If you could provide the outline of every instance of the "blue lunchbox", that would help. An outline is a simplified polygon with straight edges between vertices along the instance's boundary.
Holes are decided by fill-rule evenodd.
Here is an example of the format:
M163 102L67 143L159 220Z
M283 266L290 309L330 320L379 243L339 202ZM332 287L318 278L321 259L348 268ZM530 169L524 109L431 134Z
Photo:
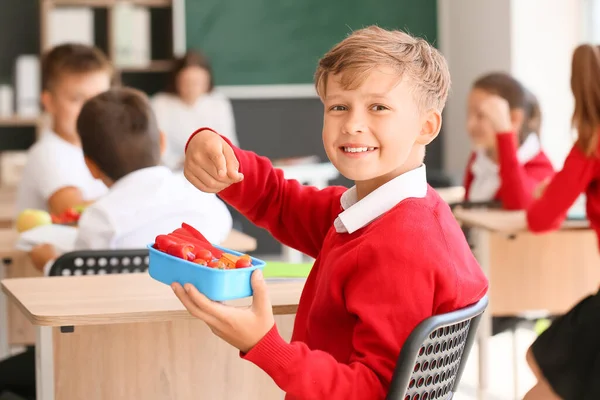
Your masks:
M152 278L168 285L177 282L183 285L189 282L212 301L224 301L252 296L251 276L255 269L263 269L265 265L264 261L251 257L252 263L251 267L236 269L216 269L201 265L176 257L155 249L152 245L148 245L149 253L149 273ZM212 245L217 249L241 257L244 254L218 246Z

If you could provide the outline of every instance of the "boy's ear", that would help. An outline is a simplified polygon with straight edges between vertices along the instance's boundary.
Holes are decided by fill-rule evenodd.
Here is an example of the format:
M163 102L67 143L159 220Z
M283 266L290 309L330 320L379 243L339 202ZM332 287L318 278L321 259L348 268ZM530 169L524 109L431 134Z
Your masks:
M104 176L97 164L86 156L84 156L85 163L91 174L95 179L103 180Z
M161 156L163 156L166 149L166 136L163 131L160 131L159 141L160 147L160 152Z
M51 94L48 90L44 90L41 94L41 102L45 111L51 114L55 113L54 112L53 109L54 111L53 99Z
M420 134L417 138L417 143L423 145L427 145L435 139L439 133L441 127L442 117L439 111L434 109L430 109L424 113L422 121L422 125Z
M510 111L510 113L511 123L512 127L515 132L520 132L521 128L525 121L525 115L524 110L520 109L514 109Z

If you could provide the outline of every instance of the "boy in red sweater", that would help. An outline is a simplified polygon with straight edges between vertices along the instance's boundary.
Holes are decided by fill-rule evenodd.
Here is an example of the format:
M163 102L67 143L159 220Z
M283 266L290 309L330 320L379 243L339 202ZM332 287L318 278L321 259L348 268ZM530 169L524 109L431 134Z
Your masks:
M238 309L212 302L188 285L174 284L175 293L190 312L207 323L216 334L240 350L241 356L262 368L291 399L385 399L401 346L417 324L430 316L462 308L478 301L487 292L487 282L448 206L427 183L423 160L426 146L437 136L450 82L446 62L439 52L425 41L400 32L370 27L354 32L325 55L319 64L315 79L317 90L324 104L323 142L329 159L343 175L357 182L353 188L331 187L321 190L284 179L282 171L273 168L268 159L234 147L228 141L209 129L201 129L190 138L186 152L184 175L201 191L216 193L257 225L268 230L281 242L316 258L300 301L291 343L285 342L277 332L266 287L259 270L252 275L254 297L251 309Z

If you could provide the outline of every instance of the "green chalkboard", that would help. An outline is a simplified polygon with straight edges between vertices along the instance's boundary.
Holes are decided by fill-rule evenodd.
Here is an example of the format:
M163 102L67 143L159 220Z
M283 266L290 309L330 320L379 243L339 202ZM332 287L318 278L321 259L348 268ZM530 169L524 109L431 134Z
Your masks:
M212 60L217 85L275 84L311 83L318 59L331 47L352 31L374 23L385 28L399 28L425 38L434 44L437 37L437 23L436 0L186 0L186 25L187 47L203 50Z

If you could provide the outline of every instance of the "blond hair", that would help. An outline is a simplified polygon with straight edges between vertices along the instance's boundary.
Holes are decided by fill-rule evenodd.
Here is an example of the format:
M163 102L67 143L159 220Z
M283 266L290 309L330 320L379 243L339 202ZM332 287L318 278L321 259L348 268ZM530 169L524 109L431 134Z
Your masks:
M422 108L434 108L440 111L444 108L450 85L450 76L447 64L440 52L423 39L417 38L398 30L390 31L375 26L372 26L355 31L329 51L319 62L315 77L315 84L318 95L323 98L325 95L327 80L330 74L336 75L343 73L341 82L344 88L353 89L361 85L372 70L381 66L388 66L394 68L400 77L410 79L414 86L417 101Z
M588 156L598 156L598 137L600 126L600 78L600 47L588 44L584 44L577 47L573 53L572 64L571 87L575 101L575 105L572 120L572 124L577 130L577 144L582 151Z

